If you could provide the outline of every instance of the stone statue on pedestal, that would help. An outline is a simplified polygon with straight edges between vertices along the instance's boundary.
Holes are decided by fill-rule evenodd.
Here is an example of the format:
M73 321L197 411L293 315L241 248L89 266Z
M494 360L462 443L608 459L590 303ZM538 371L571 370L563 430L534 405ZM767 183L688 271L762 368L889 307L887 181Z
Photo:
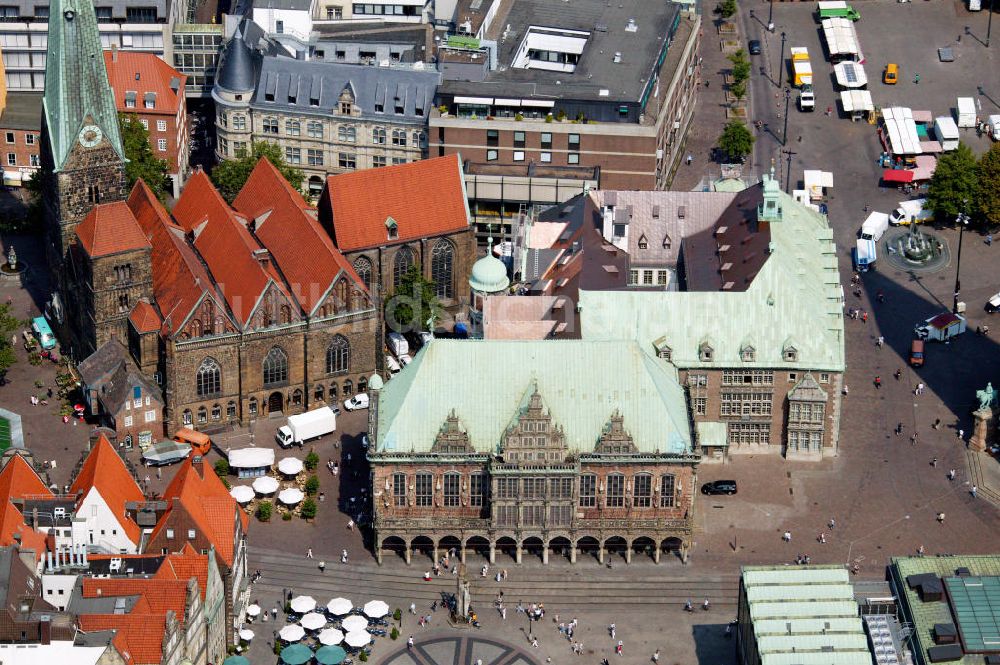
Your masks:
M467 578L465 563L458 563L459 571L456 580L456 599L455 618L464 620L468 617L471 600L470 584Z
M985 451L996 439L996 409L998 398L998 391L993 388L991 383L987 383L986 389L977 391L976 395L979 401L979 408L973 412L974 420L973 432L969 442L970 449L974 451Z

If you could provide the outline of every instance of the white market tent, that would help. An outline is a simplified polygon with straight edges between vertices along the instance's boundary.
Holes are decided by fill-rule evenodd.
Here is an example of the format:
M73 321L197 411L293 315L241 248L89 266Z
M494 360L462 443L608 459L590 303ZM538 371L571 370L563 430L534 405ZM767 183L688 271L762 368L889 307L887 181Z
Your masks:
M825 194L824 189L833 187L833 173L816 170L805 170L803 174L803 180L805 189L809 194L811 199L822 199Z
M853 22L846 18L835 17L823 19L821 23L829 54L832 61L847 60L858 60L861 54L856 32Z
M389 607L384 601L378 600L374 600L365 604L363 610L365 615L372 618L380 618L387 615L389 612Z
M310 612L301 617L299 622L302 627L308 630L314 631L324 627L327 622L324 616L315 612Z
M279 493L277 498L280 503L287 505L295 505L302 501L304 497L304 493L300 490L296 488L290 488L283 490Z
M845 113L866 112L870 112L874 111L874 106L870 90L845 90L840 93L843 109Z
M269 467L273 465L275 457L273 449L255 447L251 448L238 449L229 451L228 455L228 459L230 467L236 469L249 469Z
M335 615L345 615L349 613L353 607L352 602L348 599L341 597L331 599L327 605L327 611Z
M278 465L278 469L282 474L294 476L303 471L304 465L302 461L294 457L288 457L279 461Z
M342 629L349 633L359 631L364 631L367 627L368 621L365 617L358 615L351 615L342 620Z
M854 62L846 61L835 64L834 69L837 83L841 87L847 89L853 89L864 88L868 82L864 67L860 63Z
M290 624L283 627L279 632L279 637L286 642L296 642L302 639L305 634L305 630L300 626L296 624Z
M315 600L311 596L301 595L293 598L290 604L291 608L294 612L302 614L312 612L316 606Z
M230 491L230 495L239 503L246 503L252 500L255 494L252 487L244 485L234 486Z
M363 630L359 631L349 632L346 636L344 641L350 646L354 648L358 648L367 645L371 639L371 635Z
M912 109L904 107L892 107L883 109L882 120L886 133L890 151L893 155L914 155L921 154L920 140L913 117Z
M278 490L279 482L275 478L268 476L264 476L255 479L252 486L255 491L260 494L271 494Z
M325 628L318 634L317 638L321 645L330 646L340 644L344 639L344 635L341 631L334 628Z

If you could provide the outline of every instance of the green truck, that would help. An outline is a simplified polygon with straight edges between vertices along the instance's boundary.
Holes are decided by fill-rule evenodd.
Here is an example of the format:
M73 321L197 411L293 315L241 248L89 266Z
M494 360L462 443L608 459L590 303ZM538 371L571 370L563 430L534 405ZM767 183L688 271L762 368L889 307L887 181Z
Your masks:
M858 21L861 17L859 12L842 0L822 0L818 2L818 12L820 20L837 17L842 18L846 18L852 21Z

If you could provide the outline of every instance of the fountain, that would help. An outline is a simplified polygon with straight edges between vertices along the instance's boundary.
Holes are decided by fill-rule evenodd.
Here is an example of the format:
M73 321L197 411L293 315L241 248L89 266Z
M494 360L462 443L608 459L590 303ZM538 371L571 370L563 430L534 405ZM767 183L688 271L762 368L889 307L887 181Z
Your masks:
M931 271L939 269L948 263L948 251L944 244L934 235L924 232L918 224L911 223L907 230L899 232L885 239L886 257L888 261L898 267L910 270L918 270Z
M16 277L22 274L27 269L27 264L22 261L19 261L14 246L12 244L7 252L7 261L0 265L0 273L5 276Z

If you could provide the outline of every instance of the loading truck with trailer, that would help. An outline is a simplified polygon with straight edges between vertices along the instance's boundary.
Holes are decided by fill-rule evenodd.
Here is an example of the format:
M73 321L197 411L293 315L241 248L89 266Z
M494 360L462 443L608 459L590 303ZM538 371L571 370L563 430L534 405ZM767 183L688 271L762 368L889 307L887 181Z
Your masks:
M289 416L286 425L281 426L276 432L275 437L277 443L285 449L293 445L302 446L305 441L323 436L334 432L336 428L336 414L330 407L325 406L320 408L300 414Z

